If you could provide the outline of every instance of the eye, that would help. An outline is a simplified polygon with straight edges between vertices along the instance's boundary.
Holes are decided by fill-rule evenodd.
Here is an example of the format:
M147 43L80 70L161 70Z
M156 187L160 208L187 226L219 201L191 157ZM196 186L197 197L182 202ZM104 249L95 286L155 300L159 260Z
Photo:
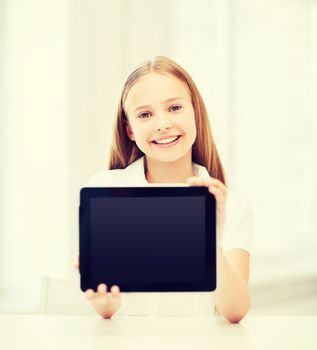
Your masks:
M139 117L139 118L144 119L148 117L150 113L148 112L144 112L140 114Z
M177 111L181 109L183 107L179 105L173 105L175 106L171 106L170 109L174 111Z

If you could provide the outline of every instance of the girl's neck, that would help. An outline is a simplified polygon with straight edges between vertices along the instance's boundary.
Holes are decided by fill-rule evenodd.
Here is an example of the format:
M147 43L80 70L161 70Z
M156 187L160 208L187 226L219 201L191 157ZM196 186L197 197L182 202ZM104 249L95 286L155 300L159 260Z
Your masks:
M183 157L173 162L168 163L156 161L157 160L150 159L145 156L145 176L148 183L186 183L188 177L196 176L193 169L191 153L188 153Z

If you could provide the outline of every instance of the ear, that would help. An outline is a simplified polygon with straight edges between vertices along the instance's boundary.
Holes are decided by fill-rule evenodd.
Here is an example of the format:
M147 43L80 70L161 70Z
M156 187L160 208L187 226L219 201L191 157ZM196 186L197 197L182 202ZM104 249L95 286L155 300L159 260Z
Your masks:
M126 131L128 136L131 141L134 141L135 139L131 128L128 122L126 124Z

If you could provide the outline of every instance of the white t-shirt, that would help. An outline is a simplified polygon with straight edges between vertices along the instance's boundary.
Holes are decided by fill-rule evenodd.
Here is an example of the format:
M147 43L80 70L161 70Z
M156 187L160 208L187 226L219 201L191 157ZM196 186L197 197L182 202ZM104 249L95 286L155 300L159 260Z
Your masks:
M209 292L185 292L181 293L177 292L153 293L126 293L122 292L122 305L115 315L178 315L184 316L187 315L210 315L216 313L213 298L213 293ZM253 227L252 212L248 203L244 198L235 191L228 188L226 206L226 221L224 226L220 245L224 251L233 248L242 248L251 254L251 244ZM85 187L102 187L155 186L180 186L186 184L159 184L148 183L145 176L144 165L144 155L124 169L104 170L97 173L91 177L88 183ZM203 177L208 177L210 176L206 168L198 164L193 162L193 169L196 176Z

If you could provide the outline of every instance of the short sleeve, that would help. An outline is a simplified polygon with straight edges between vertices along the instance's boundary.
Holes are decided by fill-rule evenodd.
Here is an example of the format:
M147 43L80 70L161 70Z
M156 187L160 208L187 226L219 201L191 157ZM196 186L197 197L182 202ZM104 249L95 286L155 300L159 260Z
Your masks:
M108 176L107 175L107 171L104 171L97 173L93 175L89 178L88 183L84 186L87 187L101 187L106 185Z
M87 187L106 187L123 186L127 186L128 182L126 178L124 177L122 173L122 169L115 169L111 170L103 170L99 172L94 174L90 177L88 183L84 186Z
M254 228L253 211L250 202L240 193L236 191L232 190L228 190L226 208L226 219L220 244L224 251L233 248L240 248L246 250L250 255L252 250L252 241Z
M89 179L87 183L86 183L84 187L95 187L96 181L97 183L96 179L96 175L92 175Z

